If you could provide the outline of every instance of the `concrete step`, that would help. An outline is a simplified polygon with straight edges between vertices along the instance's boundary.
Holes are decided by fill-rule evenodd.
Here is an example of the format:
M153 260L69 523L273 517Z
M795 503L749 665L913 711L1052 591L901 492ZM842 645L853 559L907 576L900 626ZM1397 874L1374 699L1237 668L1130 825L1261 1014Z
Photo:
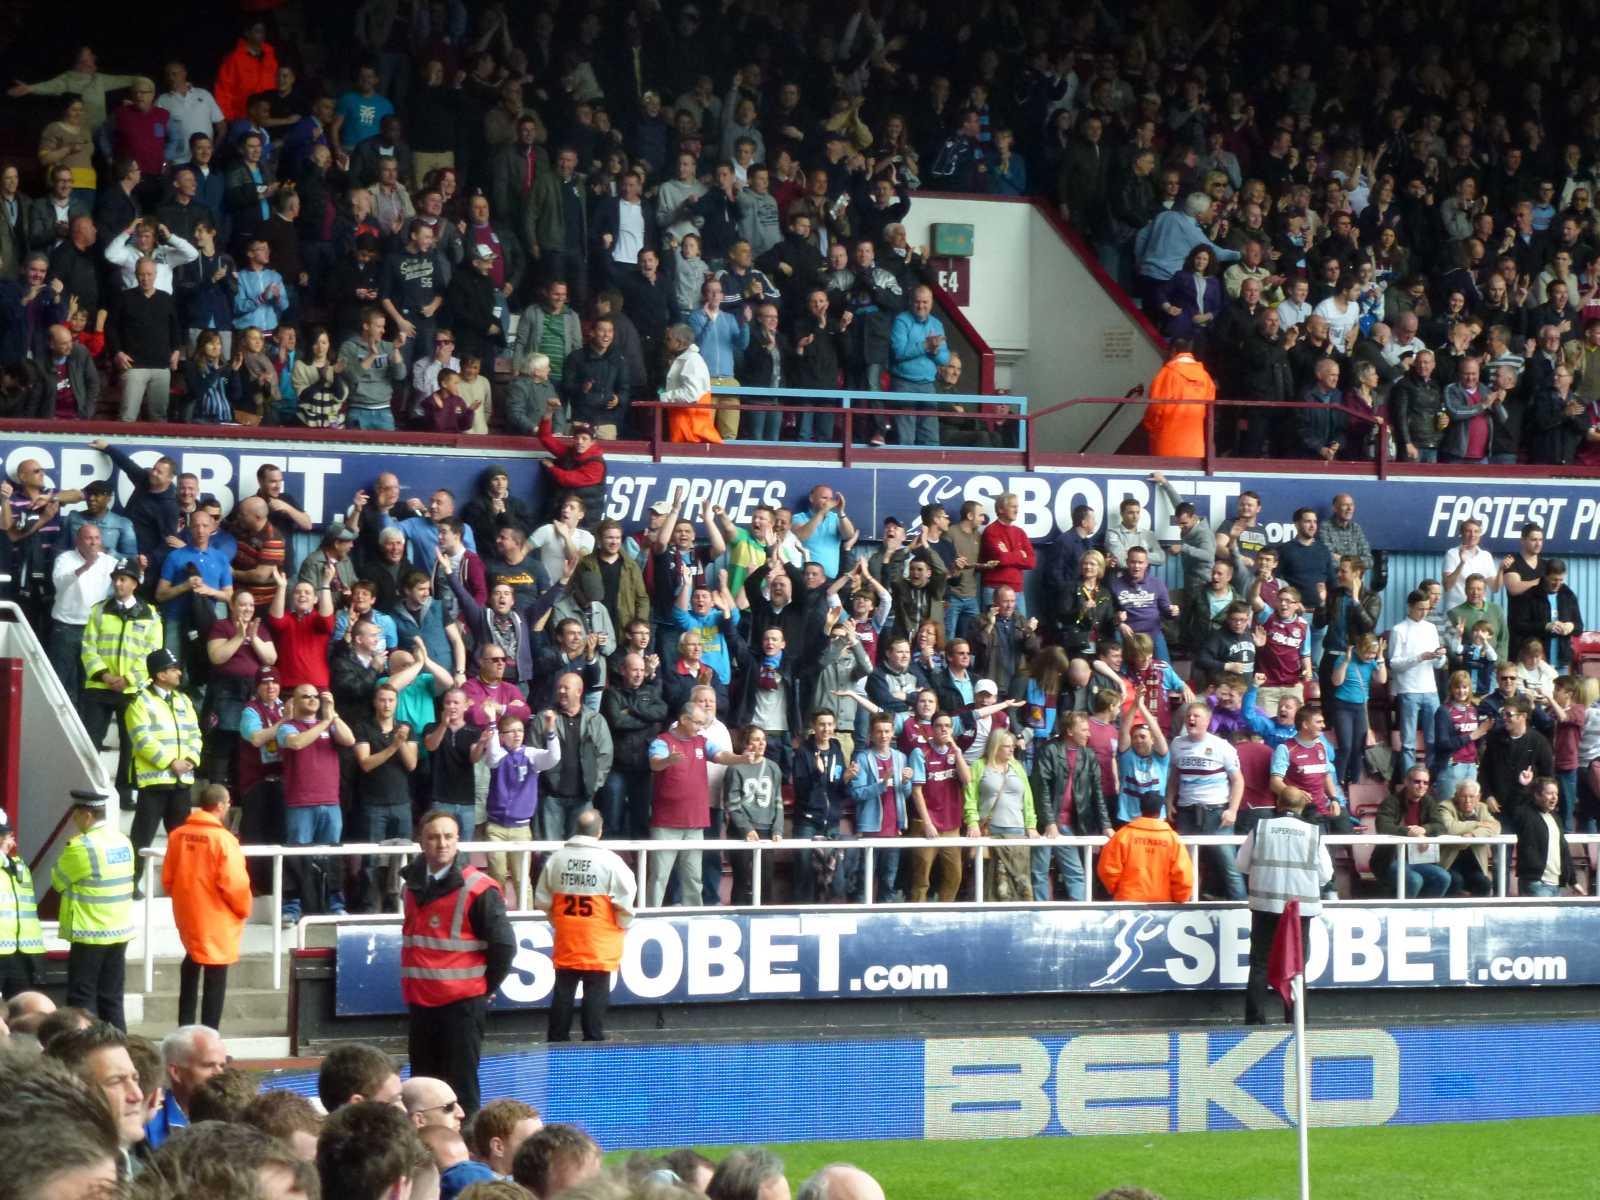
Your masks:
M288 1036L286 1018L264 1019L232 1019L225 1010L222 1034L229 1053L236 1059L279 1059L289 1057L291 1041ZM133 1020L130 1011L129 1032L158 1043L176 1028L175 1014L162 1021Z
M224 1028L249 1027L252 1033L285 1034L288 1029L288 993L258 988L235 988L230 980L223 1015ZM152 993L145 996L141 1023L165 1027L168 1031L177 1025L178 994L174 991Z
M270 957L253 957L243 958L229 967L228 984L230 992L235 989L271 991L272 987L272 962ZM167 993L176 994L180 985L180 961L158 960L155 972L155 994ZM138 969L142 975L142 963Z

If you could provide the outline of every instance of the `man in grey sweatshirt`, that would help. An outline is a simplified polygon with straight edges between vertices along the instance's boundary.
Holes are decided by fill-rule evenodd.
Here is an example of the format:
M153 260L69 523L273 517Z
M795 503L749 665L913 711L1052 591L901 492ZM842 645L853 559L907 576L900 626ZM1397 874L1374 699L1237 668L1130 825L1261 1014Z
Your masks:
M393 430L395 426L392 405L394 385L406 380L406 365L400 350L406 339L403 331L395 343L384 341L385 317L380 309L370 308L364 311L360 334L347 340L339 349L338 360L350 389L348 424L351 429Z

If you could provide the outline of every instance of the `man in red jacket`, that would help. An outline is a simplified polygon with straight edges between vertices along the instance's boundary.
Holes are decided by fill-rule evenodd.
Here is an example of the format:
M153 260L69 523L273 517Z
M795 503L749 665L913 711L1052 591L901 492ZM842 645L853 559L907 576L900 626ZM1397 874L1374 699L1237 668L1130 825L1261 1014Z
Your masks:
M1018 496L1007 492L995 500L996 519L984 528L980 542L983 561L977 565L982 573L981 608L986 609L993 605L995 589L1009 586L1016 593L1016 611L1026 617L1025 574L1037 565L1036 555L1031 539L1015 522L1019 506Z
M592 427L584 423L573 423L571 439L556 438L551 431L551 420L548 415L538 428L536 435L543 449L552 456L543 466L556 490L551 505L564 493L576 493L582 501L591 520L598 521L603 516L606 469L602 451L596 441Z

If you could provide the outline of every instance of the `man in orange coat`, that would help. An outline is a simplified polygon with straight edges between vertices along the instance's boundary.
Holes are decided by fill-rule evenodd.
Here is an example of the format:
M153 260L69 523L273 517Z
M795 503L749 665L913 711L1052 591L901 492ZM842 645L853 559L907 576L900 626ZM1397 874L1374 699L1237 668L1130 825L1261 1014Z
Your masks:
M1097 867L1099 878L1115 900L1151 903L1185 903L1191 899L1194 879L1192 859L1171 825L1160 816L1165 799L1159 791L1143 796L1141 803L1141 815L1118 829L1101 852Z
M263 21L255 18L246 26L235 47L220 64L213 92L216 102L229 122L246 117L249 97L254 94L276 90L278 65L274 48L266 42L266 27Z
M201 1024L218 1031L223 1012L228 967L239 958L242 928L252 909L252 894L244 857L236 837L225 825L232 804L227 787L213 784L203 791L199 807L192 810L186 822L170 836L162 871L162 887L172 899L174 920L187 954L181 966L178 1025L193 1025L203 973L205 989Z
M1192 354L1190 342L1179 337L1170 341L1171 356L1152 382L1149 395L1153 402L1148 406L1143 424L1148 436L1151 455L1162 457L1203 457L1205 452L1204 430L1208 406L1203 404L1161 404L1163 400L1216 401L1216 386L1206 369Z
M537 885L533 905L547 913L553 929L555 979L549 1011L547 1041L568 1041L576 991L581 982L584 991L581 1023L585 1041L604 1041L603 1021L609 1000L610 976L620 967L625 931L632 922L638 889L633 873L620 856L600 845L603 823L598 810L588 809L578 815L574 835L546 861Z

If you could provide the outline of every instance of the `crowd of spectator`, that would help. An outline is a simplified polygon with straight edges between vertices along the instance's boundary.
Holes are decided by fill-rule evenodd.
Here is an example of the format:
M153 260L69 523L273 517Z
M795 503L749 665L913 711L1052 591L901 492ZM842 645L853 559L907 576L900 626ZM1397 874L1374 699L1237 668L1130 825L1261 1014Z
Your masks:
M88 45L60 75L11 87L12 108L54 106L38 135L38 164L0 164L0 414L71 422L114 413L120 420L532 434L548 419L558 434L586 423L604 440L649 431L640 399L707 405L713 385L959 394L962 365L934 314L926 248L909 243L904 222L924 157L938 186L948 143L966 145L970 119L943 98L928 112L911 69L936 70L940 38L896 34L864 9L850 16L824 64L799 51L800 38L760 19L712 56L693 50L719 22L692 5L629 11L614 38L599 38L597 16L557 28L548 10L520 23L499 3L472 14L452 3L438 22L379 1L361 4L354 20L357 55L333 54L318 72L254 17L204 87L180 55L141 63L150 75L109 75ZM890 402L907 416L858 422L858 439L875 444L987 443L997 435L958 403ZM832 413L780 414L773 399L729 400L693 440L831 440L841 432ZM887 92L866 84L904 72L907 82ZM996 179L1023 175L1021 154ZM699 392L673 388L686 370ZM985 124L972 145L997 140Z
M1079 849L1049 844L1059 836L1107 836L1138 818L1169 819L1180 833L1242 832L1288 788L1309 792L1307 809L1336 833L1356 829L1349 789L1367 774L1403 782L1413 768L1433 772L1430 803L1451 803L1458 785L1478 783L1485 811L1511 830L1549 777L1558 781L1562 830L1592 829L1600 804L1580 767L1600 757L1600 708L1574 657L1583 622L1562 561L1542 554L1543 531L1527 526L1515 552L1495 559L1469 519L1437 575L1409 595L1380 639L1387 557L1369 545L1349 495L1293 513L1294 538L1269 544L1259 496L1245 491L1234 516L1216 529L1158 473L1151 477L1181 540L1158 542L1150 513L1132 498L1097 532L1093 509L1075 509L1073 529L1038 549L1017 523L1017 497L923 508L912 523L859 529L840 494L820 483L791 507L756 506L742 528L717 506L686 517L682 491L649 507L642 529L596 518L605 467L583 432L562 453L593 467L537 517L492 466L465 504L445 488L422 500L386 471L334 523L317 532L272 465L229 513L165 458L146 468L97 440L133 490L121 514L109 508L110 483L53 494L31 460L1 490L18 591L93 738L118 725L118 785L136 853L183 822L204 784L229 786L246 841L311 846L410 838L415 814L440 808L455 815L464 838L509 843L486 861L514 908L525 859L510 843L571 837L584 810L599 809L607 837L654 839L645 904L750 902L755 855L698 849L706 837L762 841L762 899L868 900L950 900L973 886L970 859L958 848L898 847L899 839L983 834L1033 843L994 851L983 878L991 898L1084 900L1099 892ZM397 876L382 863L311 858L289 863L284 917L393 907ZM1241 898L1226 847L1203 854L1202 894ZM1445 826L1427 810L1377 814L1377 832L1439 835ZM848 834L882 840L872 857L829 847ZM1169 592L1158 567L1179 560L1181 585ZM1101 860L1099 886L1109 895L1125 890Z
M313 1096L263 1085L263 1079L232 1064L220 1036L204 1025L182 1026L157 1043L98 1021L82 1009L57 1008L39 992L12 997L0 1022L0 1144L8 1152L0 1171L0 1195L53 1200L390 1200L399 1195L421 1200L648 1200L789 1200L791 1192L781 1158L759 1147L735 1151L716 1161L687 1148L660 1155L636 1153L607 1169L598 1143L577 1124L545 1123L537 1109L515 1098L495 1098L468 1113L445 1080L412 1074L403 1081L391 1056L367 1044L347 1043L332 1047L320 1063ZM865 1171L842 1161L821 1167L792 1192L797 1200L883 1200L885 1190ZM1127 1200L1160 1200L1147 1192L1126 1192Z

